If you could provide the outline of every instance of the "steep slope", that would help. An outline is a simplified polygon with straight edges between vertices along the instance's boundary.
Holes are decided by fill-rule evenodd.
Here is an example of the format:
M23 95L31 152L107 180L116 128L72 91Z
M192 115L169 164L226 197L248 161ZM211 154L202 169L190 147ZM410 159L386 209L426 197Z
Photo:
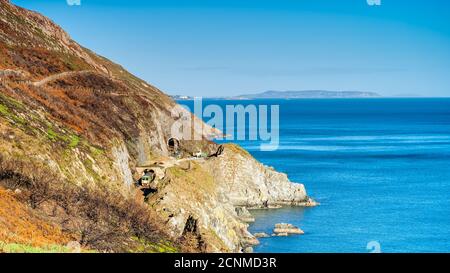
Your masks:
M0 169L0 186L14 190L18 188L26 193L25 201L31 196L39 177L45 181L51 195L32 206L49 224L58 225L87 247L103 251L171 251L174 243L178 251L239 251L255 242L255 238L247 232L247 226L240 217L245 207L269 207L282 204L313 205L302 185L290 183L287 177L263 166L237 146L227 146L223 155L205 160L189 160L190 156L199 149L212 154L219 146L205 138L219 133L188 113L158 89L128 73L124 68L78 45L59 27L43 16L0 0L0 163L7 167ZM97 217L103 221L105 225L93 227L100 230L99 238L107 237L109 229L121 230L129 238L119 238L114 245L84 240L85 235L78 226L92 220L80 209L92 202L101 204ZM204 140L180 141L181 159L172 157L169 142L172 125L184 116L192 116L194 128L204 128L192 132ZM159 184L151 190L134 187L132 183L142 175L142 166L153 166L160 163ZM66 205L65 190L79 199L69 201L78 204L72 207ZM130 216L122 211L124 205L133 207L138 212ZM47 181L44 176L37 176L33 173L52 173L55 182ZM19 162L27 168L17 169L10 167L12 162ZM152 216L153 221L142 220L144 212ZM13 177L28 183L10 183ZM158 224L147 229L143 226L149 222ZM230 190L230 183L239 185L237 190Z
M50 250L50 248L60 245L66 245L71 239L70 234L65 234L59 227L52 225L41 219L30 209L16 199L15 194L10 191L6 191L0 187L0 252L4 251L9 252L22 246L23 247L27 246L30 248L35 247L36 249L41 248ZM58 251L63 251L63 249Z

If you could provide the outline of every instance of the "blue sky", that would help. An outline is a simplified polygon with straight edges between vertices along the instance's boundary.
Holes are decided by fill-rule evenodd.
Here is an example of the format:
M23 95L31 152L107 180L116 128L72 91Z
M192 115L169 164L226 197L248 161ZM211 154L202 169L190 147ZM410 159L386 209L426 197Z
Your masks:
M38 11L49 17L64 28L79 43L119 63L135 74L168 93L201 96L219 96L258 92L268 90L300 90L313 89L373 91L384 95L415 94L426 96L450 96L450 0L381 0L381 6L369 6L366 0L175 0L120 1L81 0L81 6L69 6L66 0L12 0L18 5Z

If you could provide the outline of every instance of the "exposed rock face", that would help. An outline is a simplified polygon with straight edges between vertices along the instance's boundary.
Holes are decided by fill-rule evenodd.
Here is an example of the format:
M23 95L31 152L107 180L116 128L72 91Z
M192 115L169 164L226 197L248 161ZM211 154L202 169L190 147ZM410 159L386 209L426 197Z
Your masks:
M237 215L240 220L244 222L251 223L255 221L255 219L248 210L244 207L236 207L235 210Z
M271 168L265 166L256 160L246 151L239 147L234 145L227 145L223 155L210 161L206 164L211 171L214 177L221 182L218 186L220 187L224 197L230 201L234 206L241 206L249 208L269 208L287 205L312 206L317 204L308 197L304 185L290 182L286 174L277 172Z
M144 202L144 194L150 207L160 214L173 239L186 238L186 243L193 244L198 251L219 252L236 252L249 251L251 246L258 243L257 239L247 231L248 224L253 218L246 208L268 208L286 205L310 206L315 204L307 195L303 185L289 182L287 176L263 165L242 149L234 145L226 145L223 155L206 160L198 160L185 164L172 164L158 177L159 181L155 191L150 193L134 189L131 185L141 174L137 166L154 162L174 162L169 156L167 140L172 137L171 126L185 115L193 118L193 128L204 128L195 132L202 140L194 141L182 141L183 152L188 155L199 150L211 152L217 150L216 144L206 140L206 136L215 135L217 131L205 125L156 88L130 74L120 66L78 45L59 27L42 15L15 6L4 0L0 0L0 151L2 155L41 162L48 166L67 181L85 187L105 186L127 195L134 195Z
M113 147L112 150L113 157L115 158L116 168L120 173L125 184L129 186L133 183L132 173L131 172L129 164L130 158L130 156L127 149L125 145L122 145L118 147Z
M297 227L291 224L283 223L278 223L280 224L276 224L274 229L273 232L278 236L286 236L292 234L304 234L304 231Z
M223 251L227 249L234 251L243 251L248 247L259 243L255 237L247 231L247 223L255 220L246 208L266 208L289 205L311 206L316 204L307 195L303 185L290 182L285 174L281 174L259 163L244 150L236 145L225 145L224 154L218 157L196 162L194 167L188 171L178 170L174 173L171 169L166 179L168 183L163 183L159 191L148 200L167 215L169 224L173 231L174 236L182 234L187 219L194 216L197 220L203 237L212 243L209 251ZM293 233L297 231L293 228L284 232ZM215 242L215 237L222 239ZM177 174L178 178L172 176Z

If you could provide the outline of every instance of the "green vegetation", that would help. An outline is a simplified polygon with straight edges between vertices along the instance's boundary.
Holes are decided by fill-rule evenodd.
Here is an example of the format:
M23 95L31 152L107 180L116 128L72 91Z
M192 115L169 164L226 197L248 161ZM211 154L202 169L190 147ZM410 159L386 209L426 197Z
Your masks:
M179 251L178 249L169 242L165 241L161 241L157 243L146 241L146 240L133 237L132 240L139 244L138 245L135 249L131 249L130 252L149 253L178 253Z
M96 156L102 155L104 153L103 149L93 146L89 145L91 153Z
M2 115L6 115L8 114L8 110L7 106L6 106L2 104L0 104L0 112Z
M60 130L55 130L51 124L47 124L48 128L46 134L48 139L54 142L58 142L58 141L62 142L72 149L78 147L81 141L81 139L78 135ZM90 145L87 141L82 141L83 145L87 147L91 150L91 146Z
M79 148L85 152L90 154L93 158L97 158L103 156L105 152L102 148L91 144L89 141L76 134L71 130L51 121L52 120L43 119L41 115L32 111L25 112L26 108L22 104L7 96L0 94L0 117L3 117L11 123L9 124L16 126L28 134L35 136L40 136L44 138L44 140L60 145L64 150L63 154L65 158L70 160L70 150L72 149ZM93 163L89 160L85 160L84 164L87 170L95 179L100 180L100 178L93 168ZM27 119L22 118L26 115Z
M57 141L58 137L58 135L52 130L54 129L49 128L47 131L47 137L52 141Z
M71 54L67 53L56 53L67 69L71 71L76 71L87 70L92 69L88 64L80 60L75 56Z
M83 159L83 164L87 172L97 181L101 180L101 177L95 171L93 167L93 162L89 159L85 159L84 161Z
M77 147L80 141L80 139L77 135L73 135L70 137L70 141L69 146L70 148L74 148Z
M21 125L25 125L27 122L26 120L18 115L13 111L10 110L13 109L19 109L23 106L20 103L16 102L11 99L6 100L5 96L1 96L0 99L0 114L9 120L13 123Z
M42 247L34 247L30 245L23 244L9 243L0 242L0 252L13 253L69 253L70 251L67 247L58 245L50 245Z
M170 173L171 174L176 178L180 178L185 176L185 171L183 171L180 167L176 166L172 167L167 169Z

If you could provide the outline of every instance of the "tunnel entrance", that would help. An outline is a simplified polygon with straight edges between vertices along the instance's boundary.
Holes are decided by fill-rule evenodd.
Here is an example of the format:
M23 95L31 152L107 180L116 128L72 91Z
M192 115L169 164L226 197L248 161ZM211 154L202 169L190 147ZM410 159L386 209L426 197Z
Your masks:
M167 146L168 144L168 150L172 155L176 155L179 152L180 144L179 140L175 138L170 138L168 141Z

